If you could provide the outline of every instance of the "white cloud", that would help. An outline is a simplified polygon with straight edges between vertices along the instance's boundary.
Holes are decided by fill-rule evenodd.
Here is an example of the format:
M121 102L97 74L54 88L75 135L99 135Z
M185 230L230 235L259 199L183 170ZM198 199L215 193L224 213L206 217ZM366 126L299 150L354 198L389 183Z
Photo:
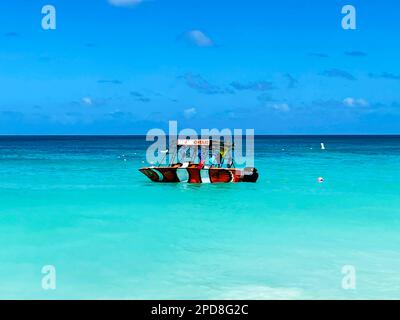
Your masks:
M88 106L94 105L93 104L93 102L91 98L89 97L83 97L82 99L82 103Z
M195 116L197 112L195 108L192 107L192 108L185 109L183 113L184 113L184 117L187 119L189 119Z
M359 99L351 97L348 97L343 100L343 104L348 107L363 107L368 106L368 102L364 99L359 98Z
M273 104L272 107L273 109L283 112L289 112L290 110L290 108L288 104L286 103L275 103L277 104Z
M210 38L201 31L199 30L191 30L186 33L188 40L197 46L202 47L209 47L214 46L214 43L211 38Z
M108 2L112 5L120 7L132 7L137 5L144 1L142 0L108 0Z

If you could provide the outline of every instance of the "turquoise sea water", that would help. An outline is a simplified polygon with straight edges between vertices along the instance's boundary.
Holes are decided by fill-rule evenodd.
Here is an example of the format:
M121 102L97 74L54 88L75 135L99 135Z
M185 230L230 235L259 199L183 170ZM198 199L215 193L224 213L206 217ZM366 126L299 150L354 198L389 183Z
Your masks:
M400 137L256 137L256 163L260 176L258 183L198 185L152 183L136 169L142 166L147 145L143 137L0 137L0 298L35 298L58 299L62 298L205 299L211 298L274 299L317 299L400 298ZM42 275L41 270L44 265L55 265L57 290L43 290L41 286ZM356 290L342 289L343 265L353 265L356 271ZM325 142L326 150L320 150L320 142ZM324 183L317 183L318 176L324 177Z

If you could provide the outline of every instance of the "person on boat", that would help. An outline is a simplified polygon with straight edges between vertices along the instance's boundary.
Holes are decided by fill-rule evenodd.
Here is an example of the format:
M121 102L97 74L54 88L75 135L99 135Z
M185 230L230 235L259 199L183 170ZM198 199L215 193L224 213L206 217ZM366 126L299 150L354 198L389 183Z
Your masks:
M209 158L207 163L209 166L213 166L215 164L216 158L214 154L211 154L213 155Z
M198 165L197 166L198 169L203 169L205 161L206 160L201 159Z
M198 148L198 154L197 152L198 158L199 164L202 160L202 151L200 145Z
M219 151L221 152L219 152L220 160L219 167L223 167L222 166L224 162L225 156L228 150L229 149L225 148Z

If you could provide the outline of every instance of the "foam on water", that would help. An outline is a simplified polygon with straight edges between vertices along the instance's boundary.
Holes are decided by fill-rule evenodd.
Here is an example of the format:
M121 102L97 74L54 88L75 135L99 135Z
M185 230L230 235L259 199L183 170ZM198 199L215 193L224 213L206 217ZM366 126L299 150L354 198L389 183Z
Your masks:
M295 288L272 288L267 286L253 285L247 285L249 286L244 286L224 289L226 291L215 299L234 300L246 299L253 300L285 300L302 299L302 290Z

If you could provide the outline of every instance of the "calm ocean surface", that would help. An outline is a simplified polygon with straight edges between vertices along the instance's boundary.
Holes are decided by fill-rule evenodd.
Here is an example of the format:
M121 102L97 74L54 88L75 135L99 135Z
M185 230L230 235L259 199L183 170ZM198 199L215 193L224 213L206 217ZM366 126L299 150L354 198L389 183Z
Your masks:
M95 298L171 299L246 298L252 299L367 298L400 298L400 137L256 137L256 163L260 176L258 183L200 185L152 183L136 169L142 166L148 144L143 137L0 137L0 298ZM41 286L43 265L55 265L57 274L57 289L45 291ZM342 290L342 268L345 264L356 267L356 290ZM324 177L325 183L317 183L318 176ZM320 142L325 142L326 150L320 150ZM123 162L121 155L125 155L128 160Z

